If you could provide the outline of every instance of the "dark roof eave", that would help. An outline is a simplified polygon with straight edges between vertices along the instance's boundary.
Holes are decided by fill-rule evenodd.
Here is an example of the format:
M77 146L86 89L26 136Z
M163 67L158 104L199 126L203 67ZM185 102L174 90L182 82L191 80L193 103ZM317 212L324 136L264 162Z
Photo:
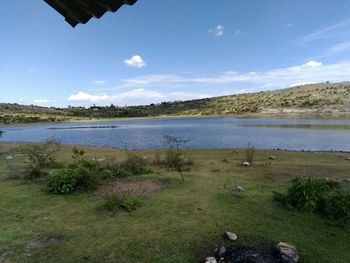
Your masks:
M108 11L115 12L121 7L125 4L129 5L133 5L137 0L43 0L48 4L63 16L64 16L66 21L73 27L80 23L84 24L88 22L92 17L100 18Z

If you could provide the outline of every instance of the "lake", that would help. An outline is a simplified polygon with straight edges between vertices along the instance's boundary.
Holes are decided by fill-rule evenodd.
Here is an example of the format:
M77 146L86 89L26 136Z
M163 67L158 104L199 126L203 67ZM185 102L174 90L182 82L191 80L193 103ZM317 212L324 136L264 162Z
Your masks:
M295 150L350 151L350 120L338 119L293 119L259 118L212 117L204 118L171 118L123 120L109 121L89 122L29 125L6 127L1 128L4 132L0 139L2 141L39 142L49 139L56 139L65 144L77 144L132 149L153 149L166 147L164 135L168 135L188 140L185 147L190 148L245 148L250 144L261 149L282 149Z

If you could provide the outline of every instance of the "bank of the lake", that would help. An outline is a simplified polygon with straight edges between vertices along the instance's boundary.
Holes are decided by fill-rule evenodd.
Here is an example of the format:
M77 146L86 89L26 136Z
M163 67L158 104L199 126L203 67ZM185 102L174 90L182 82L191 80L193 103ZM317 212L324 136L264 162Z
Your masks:
M251 246L269 241L274 242L285 241L297 246L302 262L337 263L345 263L350 261L350 252L348 248L350 241L350 227L340 228L325 221L316 215L287 210L272 200L273 191L285 192L291 179L297 176L311 176L321 178L337 179L342 182L349 177L350 161L346 160L350 155L345 153L302 153L260 150L256 152L254 165L248 168L241 166L245 156L244 150L225 149L221 150L188 150L195 162L190 171L185 172L185 183L181 184L179 175L165 166L152 164L156 151L146 150L131 151L145 157L154 173L146 175L134 176L124 180L131 182L154 180L159 181L163 185L162 189L141 198L143 206L131 213L119 212L114 216L100 209L104 202L103 198L95 192L60 196L47 193L42 183L6 178L22 163L21 156L15 154L14 149L15 145L11 143L0 143L0 234L0 254L12 262L171 262L196 262L204 256L213 254L213 247L219 243L226 243L222 238L223 231L234 231L238 236L237 241L231 243ZM109 158L124 160L130 151L92 147L82 147L86 152L86 158L104 159ZM37 248L28 247L29 242L46 236L61 236L65 242ZM57 156L58 160L65 163L70 162L71 150L73 146L63 145ZM232 189L240 185L246 189L239 197L232 196ZM265 166L267 162L271 162L270 171L266 171ZM268 159L273 154L276 159Z

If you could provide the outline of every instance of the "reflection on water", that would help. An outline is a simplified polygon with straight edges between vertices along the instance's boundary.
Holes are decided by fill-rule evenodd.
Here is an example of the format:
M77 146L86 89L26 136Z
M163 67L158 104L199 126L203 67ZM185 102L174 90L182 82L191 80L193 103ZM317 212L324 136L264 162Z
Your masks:
M149 149L166 147L164 135L176 136L188 140L187 147L196 148L245 148L249 143L259 148L272 149L276 148L294 150L337 150L350 151L350 120L330 119L262 119L222 117L214 118L187 118L153 119L75 123L32 125L17 127L3 127L4 133L0 141L30 141L37 142L52 138L68 144L84 144L97 146L136 149Z

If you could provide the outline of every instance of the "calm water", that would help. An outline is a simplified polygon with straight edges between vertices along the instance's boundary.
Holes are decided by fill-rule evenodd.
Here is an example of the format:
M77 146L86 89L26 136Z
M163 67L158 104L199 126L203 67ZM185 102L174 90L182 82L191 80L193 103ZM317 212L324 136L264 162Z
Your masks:
M244 148L250 143L258 148L271 149L276 148L294 150L329 150L350 151L350 130L324 129L278 128L254 127L248 125L284 125L289 124L346 125L350 124L350 120L326 119L247 119L228 117L219 117L215 118L182 118L115 121L50 124L40 125L29 125L17 127L3 127L4 133L0 141L23 141L38 142L48 139L53 138L67 144L77 144L134 149L150 149L166 147L164 135L176 136L188 140L186 147L193 148Z

